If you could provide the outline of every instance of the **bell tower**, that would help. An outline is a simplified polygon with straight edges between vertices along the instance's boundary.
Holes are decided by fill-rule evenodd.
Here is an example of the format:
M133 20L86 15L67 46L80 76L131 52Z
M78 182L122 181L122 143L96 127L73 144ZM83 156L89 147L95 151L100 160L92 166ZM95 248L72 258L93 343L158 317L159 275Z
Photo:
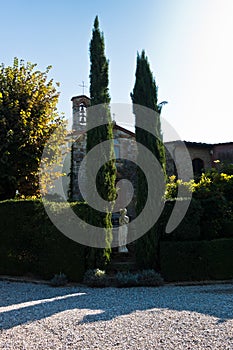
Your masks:
M71 102L72 100L73 120L73 124L72 128L74 132L84 132L86 129L86 110L90 105L90 98L85 95L81 95L73 97L72 96Z
M84 95L75 96L71 98L72 103L73 117L72 134L74 138L72 143L71 156L70 189L70 193L69 197L73 200L82 200L82 195L80 191L79 180L78 176L80 167L80 163L81 163L86 154L86 123L87 109L90 105L90 98L83 94ZM83 187L85 186L85 176L82 177Z

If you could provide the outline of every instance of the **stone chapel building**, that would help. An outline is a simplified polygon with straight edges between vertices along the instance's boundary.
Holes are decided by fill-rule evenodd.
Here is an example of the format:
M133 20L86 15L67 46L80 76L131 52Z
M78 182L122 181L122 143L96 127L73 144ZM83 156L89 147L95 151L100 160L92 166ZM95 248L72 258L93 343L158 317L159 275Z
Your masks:
M86 110L90 105L90 98L84 95L80 95L72 98L73 119L72 136L75 141L72 148L71 165L72 172L71 173L72 200L82 200L82 195L80 192L80 183L78 177L78 175L80 164L86 153ZM136 166L134 162L136 160L137 152L135 137L134 133L114 123L113 127L114 143L114 149L116 158L117 176L117 181L122 178L126 178L136 186ZM132 161L126 160L127 154L131 154L132 158ZM84 175L82 179L86 179Z
M192 161L194 175L198 175L206 170L216 166L216 160L233 164L233 142L213 144L182 141L165 142L166 152L166 167L168 176L176 175L176 170L175 163L176 159L183 159L184 163L185 160L181 153L182 149L181 144L185 144ZM86 110L90 105L90 98L85 95L80 95L72 98L73 120L73 139L76 140L73 144L71 159L71 165L72 171L70 180L73 194L72 199L75 200L81 200L82 198L79 187L78 174L80 164L86 153ZM114 139L114 149L116 157L117 175L117 179L126 178L131 181L134 186L136 185L136 166L133 162L136 158L137 154L137 150L135 138L135 133L132 132L114 123L113 129ZM133 161L128 161L124 160L130 152Z

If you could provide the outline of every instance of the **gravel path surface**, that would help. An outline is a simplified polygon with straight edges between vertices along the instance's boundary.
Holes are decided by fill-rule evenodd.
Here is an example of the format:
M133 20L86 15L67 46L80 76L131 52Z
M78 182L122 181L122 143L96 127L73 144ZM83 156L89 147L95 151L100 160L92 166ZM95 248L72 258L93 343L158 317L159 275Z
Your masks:
M17 283L0 281L0 349L24 350L33 349L46 350L50 349L63 350L78 349L82 350L97 349L101 350L118 349L130 349L134 350L153 349L175 350L180 349L209 349L228 350L233 349L233 284L219 285L179 287L167 286L156 288L132 288L118 289L114 288L94 289L79 287L54 288L44 285L37 285L29 283Z

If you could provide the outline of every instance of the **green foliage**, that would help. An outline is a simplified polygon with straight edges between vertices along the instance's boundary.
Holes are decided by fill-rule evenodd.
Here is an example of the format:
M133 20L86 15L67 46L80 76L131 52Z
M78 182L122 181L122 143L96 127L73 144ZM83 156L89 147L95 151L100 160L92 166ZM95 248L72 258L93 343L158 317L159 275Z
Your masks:
M164 281L162 277L159 273L152 269L146 269L148 270L143 270L139 272L138 277L138 285L141 286L160 286L164 284Z
M223 196L227 201L232 202L233 200L232 190L233 182L233 175L229 175L225 173L220 172L219 173L217 169L211 169L211 170L204 174L203 173L199 182L195 184L194 189L194 196L198 197L199 198L207 198L213 195L219 196Z
M51 286L57 287L64 286L66 285L68 281L66 275L62 273L60 273L55 275L54 276L51 280L50 283Z
M92 34L92 38L90 44L90 60L91 64L90 73L90 90L91 106L99 105L93 110L91 107L87 113L87 124L89 129L87 133L87 153L98 144L99 152L104 158L106 160L104 165L100 166L96 180L92 174L92 167L91 160L87 161L87 178L90 192L92 193L91 186L96 186L100 196L106 201L111 202L116 199L116 191L115 187L116 173L115 158L114 154L113 141L108 153L103 147L102 142L114 139L113 138L113 130L109 105L110 99L108 88L109 81L108 74L108 62L105 56L104 34L100 32L98 17L95 17L94 26ZM93 248L91 252L91 260L96 262L96 266L103 266L110 260L112 234L111 231L112 226L111 221L111 214L109 210L106 209L107 213L104 219L104 226L106 229L106 247L103 253L102 249ZM103 125L94 128L96 119L102 122ZM95 162L99 162L97 158ZM102 259L106 260L101 262Z
M163 279L159 273L152 269L147 269L149 270L144 270L133 273L129 272L118 272L115 277L117 287L136 287L143 286L152 287L159 286L163 285Z
M201 239L201 222L203 214L203 209L201 205L200 201L196 200L193 198L190 203L189 207L186 214L184 218L175 230L168 234L165 231L167 223L172 211L175 201L168 201L165 203L165 207L160 219L159 218L158 224L160 231L160 236L162 240L183 241L192 241ZM186 199L182 199L181 201L186 201Z
M156 112L161 113L158 104L157 93L158 89L154 78L150 69L150 65L143 49L141 55L137 54L137 65L135 74L136 78L133 93L131 93L132 102L149 108L156 111ZM159 121L157 121L158 125L159 127ZM158 134L160 131L158 128Z
M133 109L136 119L136 125L140 125L139 119L148 117L148 115L143 115L142 110L138 111L137 105L144 106L156 112L153 115L153 119L149 120L150 125L150 129L155 133L156 137L146 131L136 127L136 141L142 143L146 147L153 153L160 163L165 173L165 165L166 163L164 146L162 140L161 124L160 117L161 107L158 103L157 93L158 89L156 85L155 80L151 71L149 63L144 51L143 49L141 56L138 53L137 58L137 65L135 74L136 78L134 88L131 94L131 98L133 103Z
M90 269L86 271L84 276L83 283L91 287L118 287L120 288L125 287L154 286L159 286L163 285L163 278L156 271L152 270L144 270L132 273L128 271L124 272L118 272L114 275L110 276L105 273L105 271L98 269Z
M200 222L201 230L201 235L202 239L212 239L220 237L220 233L222 225L225 220L225 216L227 208L227 203L225 199L221 194L216 194L212 193L208 197L199 199L201 205L203 209L203 214L201 217L201 224Z
M230 159L227 161L220 162L219 160L214 161L215 163L215 169L212 170L216 170L215 171L217 170L218 173L223 173L229 175L233 175L233 164Z
M172 199L176 198L177 194L178 187L183 186L191 193L193 193L194 198L199 198L201 199L208 198L213 195L221 195L225 197L229 202L233 201L232 189L233 183L233 175L221 172L216 169L212 169L207 172L202 174L198 181L190 180L189 182L185 182L176 178L175 176L171 176L166 186L166 191L165 195L166 199Z
M90 59L91 63L90 80L90 89L91 105L93 106L101 104L103 105L97 107L93 112L89 111L87 119L87 124L91 127L87 134L87 152L97 145L100 147L100 153L104 152L106 162L100 169L97 175L96 185L100 195L107 201L113 201L116 197L116 191L115 187L116 173L115 161L110 159L114 158L114 153L113 142L110 150L107 154L104 149L101 150L101 142L113 139L113 130L109 104L110 102L110 98L108 90L108 85L109 81L108 76L108 62L105 56L105 47L103 34L100 34L98 17L95 17L94 27L90 44ZM98 127L92 127L92 121L94 125L97 118L105 124ZM92 183L92 177L89 182Z
M233 243L233 239L217 239L219 240L205 241L181 242L161 242L161 273L164 277L166 281L191 281L231 279L233 278L233 261L232 257Z
M202 208L201 221L200 220L201 239L211 239L224 237L225 233L223 227L226 222L233 222L233 197L232 193L233 183L233 175L229 175L225 173L220 172L216 169L212 169L209 171L202 174L197 183L193 180L184 183L182 180L176 180L174 176L170 177L170 182L167 184L165 197L168 199L176 198L178 186L185 186L190 192L195 200L198 201ZM196 214L194 213L194 218L196 218Z
M191 180L188 182L183 181L183 180L178 179L177 180L175 175L168 177L168 181L166 185L165 198L167 200L172 200L177 198L178 191L178 187L180 188L185 187L183 188L188 189L188 192L193 193L194 191L195 185L195 181L193 180Z
M119 287L136 287L138 284L138 275L137 273L125 272L118 272L115 277L116 281L116 285Z
M165 152L162 140L160 117L160 113L161 109L158 104L157 97L157 87L151 71L149 63L144 51L142 51L142 54L137 56L136 78L133 92L131 96L133 104L133 108L136 120L136 125L140 125L140 120L146 119L150 126L150 130L155 133L156 137L150 133L136 126L136 141L150 150L160 163L163 170L163 177L165 173ZM136 257L137 263L140 268L148 268L152 267L158 270L158 234L157 227L155 224L144 236L137 240L136 245ZM137 214L138 216L144 207L147 200L148 190L146 176L138 166L137 171L137 203L136 208ZM151 109L154 113L149 114L145 111L138 109L137 105L145 106ZM139 151L138 154L138 161L146 156ZM154 215L154 213L148 213L148 215ZM155 192L156 201L158 199ZM148 165L150 161L148 158Z
M51 222L44 209L43 204L40 200L26 200L14 201L8 201L0 202L0 215L1 219L0 234L1 245L0 246L0 274L19 275L30 273L41 278L50 279L61 271L65 274L69 280L76 281L81 281L86 267L86 256L88 248L81 245L71 240L62 234ZM60 215L65 215L63 203L51 203L50 210ZM73 204L75 209L83 218L85 215L85 205Z
M159 257L159 240L160 240L158 228L157 223L153 228L148 231L145 235L139 238L136 242L135 252L136 258L136 264L138 268L149 269L154 269L159 270L160 266Z
M90 287L106 287L110 285L110 281L104 270L101 270L97 268L98 269L90 269L85 272L83 280L83 283Z
M92 38L90 44L90 61L91 65L90 70L90 90L91 104L95 105L103 103L110 104L110 98L108 88L109 81L108 74L108 67L109 65L105 55L105 51L104 36L101 32L100 33L98 16L95 17L94 23L94 27L92 33Z
M229 220L225 219L222 223L221 231L220 232L220 236L223 237L229 237L233 238L233 220Z
M51 67L48 67L45 72L35 70L36 64L26 63L15 58L12 67L5 67L3 63L0 66L0 199L14 198L17 189L22 196L37 195L39 191L38 178L38 171L41 157L45 143L57 126L62 127L62 118L58 116L57 110L58 94L53 84L53 80L48 80L48 74ZM58 162L55 153L59 140L52 146L50 161Z

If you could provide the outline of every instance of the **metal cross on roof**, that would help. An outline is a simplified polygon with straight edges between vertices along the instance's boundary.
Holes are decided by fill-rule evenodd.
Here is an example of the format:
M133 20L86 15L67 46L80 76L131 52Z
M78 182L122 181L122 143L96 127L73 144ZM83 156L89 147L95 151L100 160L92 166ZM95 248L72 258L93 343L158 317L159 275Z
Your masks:
M84 94L84 89L88 87L84 84L84 81L82 81L82 86L80 83L79 86L83 88L83 96Z

